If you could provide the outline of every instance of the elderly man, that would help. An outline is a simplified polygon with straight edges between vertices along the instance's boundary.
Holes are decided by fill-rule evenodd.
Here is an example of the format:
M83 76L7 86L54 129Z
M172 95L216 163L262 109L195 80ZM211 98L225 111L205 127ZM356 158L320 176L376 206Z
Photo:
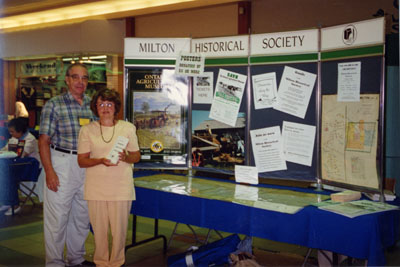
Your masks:
M84 259L85 250L84 246L89 229L89 221L87 204L83 197L85 170L79 167L77 161L77 150L78 136L80 128L91 121L94 117L90 108L90 98L84 94L87 86L89 77L87 67L81 64L71 64L66 71L65 81L68 87L68 91L49 100L42 109L41 118L39 143L40 155L46 176L46 187L44 193L44 231L46 254L46 266L83 266L92 264ZM66 258L64 260L64 250L65 244L67 249Z

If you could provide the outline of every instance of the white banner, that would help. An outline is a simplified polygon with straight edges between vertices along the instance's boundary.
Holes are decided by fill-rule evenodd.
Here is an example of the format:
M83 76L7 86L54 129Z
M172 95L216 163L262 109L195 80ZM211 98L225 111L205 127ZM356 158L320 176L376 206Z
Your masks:
M381 18L373 19L360 22L351 23L327 28L323 28L321 32L321 41L322 51L336 49L370 45L379 44L383 44L385 39L384 24L384 17Z
M124 55L126 59L147 58L157 58L161 59L166 58L176 58L180 53L185 52L190 52L190 38L124 38Z
M262 34L254 34L250 36L251 40L250 39L251 46L250 50L252 55L280 54L308 53L318 53L318 29L312 29L310 30L287 32L270 33Z
M192 39L192 53L199 53L207 57L215 58L224 57L247 57L249 49L248 40L248 35L242 36L235 36L211 38Z

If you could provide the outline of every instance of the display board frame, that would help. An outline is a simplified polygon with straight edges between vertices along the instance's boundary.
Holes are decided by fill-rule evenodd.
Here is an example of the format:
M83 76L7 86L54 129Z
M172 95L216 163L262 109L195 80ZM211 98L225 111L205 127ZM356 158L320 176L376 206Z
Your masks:
M251 131L278 126L282 129L297 128L292 132L286 130L284 153L288 153L288 136L297 130L304 131L304 136L310 133L314 135L307 140L303 147L306 152L299 156L292 156L286 163L286 168L259 172L259 178L298 180L338 186L345 188L368 191L382 190L383 184L383 150L384 92L384 18L370 20L331 27L298 31L208 38L127 38L125 45L125 82L127 105L135 98L129 95L128 72L146 69L174 69L175 61L180 52L199 54L205 57L205 71L208 76L205 80L212 78L213 90L217 85L220 70L247 76L244 92L238 110L239 124L232 127L242 128L244 132L238 134L240 142L244 141L244 158L239 164L255 166L256 160L250 135ZM378 138L377 147L381 149L377 151L378 186L371 187L351 184L324 179L321 169L322 101L323 97L337 90L338 73L337 63L349 63L360 60L362 66L360 95L370 93L379 94L379 113L377 134ZM221 142L215 143L212 137L217 129L222 128L223 137L232 135L233 130L227 130L219 126L213 128L208 123L195 130L196 111L210 111L212 103L198 103L194 101L194 77L189 77L186 131L186 163L178 165L170 164L163 165L150 163L149 168L158 168L185 169L221 173L234 174L233 168L227 169L218 165L202 166L192 154L200 147L193 142L193 138L200 140L216 151L215 147L222 148ZM290 92L290 83L302 86L296 105L301 108L301 112L291 112L281 106L256 107L254 95L263 91L253 84L253 76L273 73L277 84L277 98L286 91ZM180 44L169 54L160 47L168 48L173 46L166 45L169 41L173 42L178 40ZM293 74L307 76L307 81L293 79ZM133 121L132 110L126 110L124 116ZM370 78L375 80L374 90L370 90L368 86ZM210 140L197 138L200 133L209 134ZM300 98L310 98L302 104ZM297 135L298 141L302 142L302 135ZM286 87L281 90L282 79ZM140 42L147 42L148 46L143 46ZM145 49L144 53L138 53L140 49ZM309 159L301 161L301 157ZM286 99L286 105L291 102Z

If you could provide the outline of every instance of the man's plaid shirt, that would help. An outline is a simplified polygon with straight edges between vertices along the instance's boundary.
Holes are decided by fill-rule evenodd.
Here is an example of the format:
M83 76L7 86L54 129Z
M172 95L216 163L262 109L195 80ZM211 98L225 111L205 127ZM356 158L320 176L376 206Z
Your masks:
M54 97L47 101L41 112L40 125L40 134L45 134L50 136L52 145L70 150L77 150L78 137L80 129L80 119L88 119L92 120L95 118L90 108L90 98L86 95L84 95L82 107L69 92L55 97Z

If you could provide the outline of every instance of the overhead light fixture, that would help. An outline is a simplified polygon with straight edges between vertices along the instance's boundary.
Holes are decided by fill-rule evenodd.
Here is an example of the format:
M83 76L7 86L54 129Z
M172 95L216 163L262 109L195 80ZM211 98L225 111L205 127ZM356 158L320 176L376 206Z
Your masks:
M57 25L68 23L81 22L90 18L93 19L106 19L112 17L112 14L125 12L125 18L127 14L126 12L131 12L130 16L135 15L146 14L142 11L151 8L162 8L167 6L173 10L171 5L184 4L192 5L193 7L231 2L236 2L239 0L155 0L103 0L94 2L53 9L44 11L28 13L26 14L0 18L0 31L7 32Z
M99 61L89 60L85 60L80 63L83 63L92 64L101 65L105 65L106 63L107 62Z
M106 64L106 61L103 60L107 58L107 56L105 55L99 55L95 56L91 56L75 57L68 57L62 58L62 61L65 62L72 62L78 61L82 63L101 64ZM101 61L102 60L104 61Z
M108 57L105 55L101 55L97 56L89 56L90 59L105 59Z

